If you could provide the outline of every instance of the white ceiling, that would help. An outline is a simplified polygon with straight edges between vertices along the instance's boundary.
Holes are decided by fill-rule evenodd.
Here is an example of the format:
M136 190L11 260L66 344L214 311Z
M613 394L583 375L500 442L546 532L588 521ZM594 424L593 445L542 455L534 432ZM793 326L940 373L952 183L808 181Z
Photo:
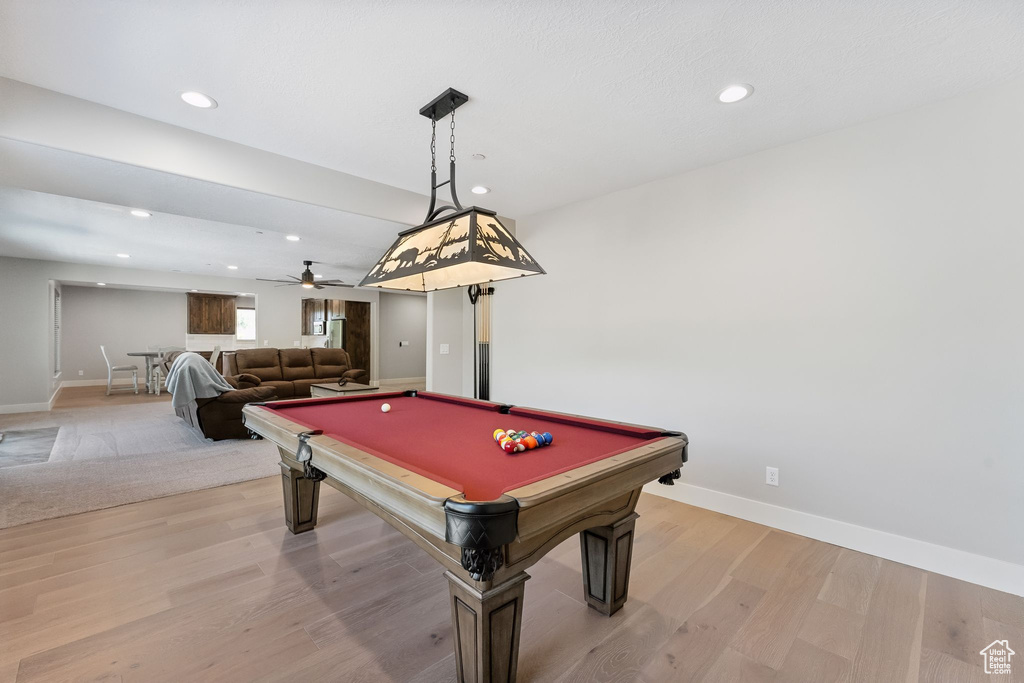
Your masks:
M164 189L163 203L178 205L186 215L156 211L147 219L133 217L125 206L0 186L0 255L242 278L278 278L301 275L303 259L324 262L313 269L315 273L356 285L405 226L152 171L137 174L133 181L150 180ZM120 166L106 161L65 154L66 160L79 162L70 170L91 178L93 168L100 173L106 165ZM236 220L229 222L207 218L234 212ZM299 243L285 240L287 233L301 236ZM118 258L117 253L129 253L130 259ZM228 270L227 265L238 265L238 270Z
M0 0L0 75L200 132L413 191L427 190L429 124L416 110L449 85L468 93L472 101L459 111L458 148L462 196L514 218L925 104L1024 74L1024 4L1018 0L694 0L429 1L369 0L242 1L131 0ZM162 184L179 185L170 175L151 185L154 206L164 197L169 216L152 222L194 237L215 253L254 225L285 232L290 224L321 224L325 232L300 244L350 266L342 275L351 281L392 239L398 227L350 223L352 215L302 205L222 196L220 187L199 194L221 207L200 211L186 198L166 199ZM5 191L0 200L4 217L62 238L32 245L6 227L0 248L64 259L79 253L72 224L88 232L99 258L135 225L104 222L110 208ZM733 81L753 83L756 94L738 105L719 105L714 93ZM221 103L215 110L196 110L177 99L186 88L207 92ZM146 186L148 170L125 165L103 176ZM285 265L252 247L233 258L280 271ZM482 199L467 193L472 184L490 185L494 191ZM70 173L92 173L90 161L74 161ZM251 200L280 211L240 211ZM199 269L207 262L181 254L182 262ZM445 158L447 137L442 127L438 149ZM485 161L470 160L472 152L488 155ZM354 227L339 235L338 224Z
M426 192L429 125L417 110L450 84L473 98L460 112L459 143L464 188L481 182L495 190L483 203L513 218L924 104L1024 73L1024 4L1018 0L659 0L460 1L361 0L249 1L117 0L5 0L0 11L0 75L413 191ZM757 93L741 105L723 106L714 93L731 82L752 82ZM190 88L206 92L220 101L217 109L204 112L181 103L176 93ZM470 162L470 153L486 153L486 162Z

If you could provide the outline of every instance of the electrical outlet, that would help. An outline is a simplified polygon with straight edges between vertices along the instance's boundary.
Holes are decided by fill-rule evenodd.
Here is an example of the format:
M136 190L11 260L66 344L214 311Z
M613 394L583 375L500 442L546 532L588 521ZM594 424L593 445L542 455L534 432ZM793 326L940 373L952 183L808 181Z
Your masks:
M773 486L779 486L779 472L778 468L772 467L766 467L766 484Z
M400 341L399 344L400 347L406 347L410 346L410 342L408 341Z
M78 376L82 376L84 375L84 371L82 370L78 370Z
M449 348L449 344L440 344L440 349L439 353L442 355L447 355L450 353Z
M269 347L269 341L267 340L263 340L263 346L267 347L268 345Z
M293 341L293 346L295 347L299 347L300 345L300 341Z

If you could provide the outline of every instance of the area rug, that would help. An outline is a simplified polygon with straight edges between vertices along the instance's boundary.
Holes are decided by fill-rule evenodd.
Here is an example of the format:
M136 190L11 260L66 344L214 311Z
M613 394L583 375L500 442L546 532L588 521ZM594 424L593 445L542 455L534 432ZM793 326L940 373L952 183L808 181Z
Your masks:
M36 429L28 429L0 432L0 468L10 467L45 462L49 459L59 428L55 427L45 427Z
M0 416L0 429L7 431L60 427L47 462L0 468L0 528L265 477L279 474L277 449L270 442L247 440L208 441L174 414L168 402L130 406L108 406L6 416Z

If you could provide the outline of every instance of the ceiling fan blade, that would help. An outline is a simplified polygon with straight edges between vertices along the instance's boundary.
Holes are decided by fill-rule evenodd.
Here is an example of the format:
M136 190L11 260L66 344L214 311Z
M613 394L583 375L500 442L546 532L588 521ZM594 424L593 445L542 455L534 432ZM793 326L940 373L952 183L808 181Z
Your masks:
M322 286L331 287L354 288L356 285L346 284L323 283L321 282Z
M254 278L259 281L276 282L281 282L289 284L293 284L292 283L286 280L271 279L261 278Z
M293 286L297 283L283 283L285 284L276 285L275 289L276 288L287 286Z
M318 290L325 288L319 284L315 284L313 287Z
M285 277L289 277L300 282L301 282L301 278L293 276L294 275L288 275Z

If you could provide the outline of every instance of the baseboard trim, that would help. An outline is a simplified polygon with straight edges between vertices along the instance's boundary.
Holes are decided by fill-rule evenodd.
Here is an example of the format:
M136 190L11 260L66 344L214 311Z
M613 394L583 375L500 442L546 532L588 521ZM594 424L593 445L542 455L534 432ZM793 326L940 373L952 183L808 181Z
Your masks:
M48 402L47 411L52 410L54 404L61 392L63 388L63 382L59 382L57 386L50 398Z
M61 388L72 387L106 386L107 382L106 379L85 379L81 380L68 380L61 383ZM132 380L125 378L115 378L112 383L113 386L117 386L132 385ZM144 380L140 376L139 381L140 391L144 389L145 385Z
M12 404L0 405L0 414L10 414L32 412L46 412L50 410L50 402L43 402L41 403Z
M645 491L657 495L829 543L1020 596L1024 596L1024 567L1001 560L787 508L688 484L677 483L671 487L653 483L646 486Z

